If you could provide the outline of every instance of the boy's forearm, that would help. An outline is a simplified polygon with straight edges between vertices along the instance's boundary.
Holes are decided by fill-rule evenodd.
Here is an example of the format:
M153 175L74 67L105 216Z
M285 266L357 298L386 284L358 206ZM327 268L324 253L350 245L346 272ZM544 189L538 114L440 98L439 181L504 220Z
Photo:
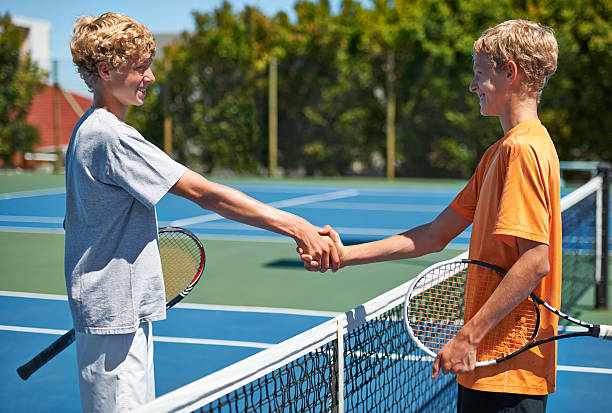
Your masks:
M463 334L467 336L471 343L478 345L490 330L494 328L502 319L524 300L528 297L548 271L548 247L544 244L527 252L521 256L502 279L499 285L485 303L468 323L463 327Z
M378 262L419 257L437 250L437 243L431 243L432 237L427 236L430 223L414 228L401 234L395 235L381 240L345 247L345 252L342 261L342 267L346 266Z
M190 200L205 209L215 212L224 217L229 219L271 231L297 239L303 239L304 233L312 229L312 225L306 220L293 214L269 206L233 188L207 180L195 172L188 170L184 174L170 191L172 193Z
M470 221L460 216L448 206L431 222L411 229L401 234L395 235L385 239L368 243L345 247L341 265L345 266L409 258L413 258L440 251L453 239L469 226Z
M213 211L226 218L295 238L299 238L309 224L307 221L297 216L281 210L271 207L252 198L232 188L210 182L209 192L201 195L196 201L201 207Z

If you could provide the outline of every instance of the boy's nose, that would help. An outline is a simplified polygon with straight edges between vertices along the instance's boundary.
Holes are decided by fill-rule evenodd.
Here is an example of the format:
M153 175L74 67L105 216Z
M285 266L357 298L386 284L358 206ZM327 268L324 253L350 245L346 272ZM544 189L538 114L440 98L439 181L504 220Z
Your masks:
M477 84L474 80L470 83L469 87L469 91L473 93L475 93L477 90Z
M149 67L145 73L145 78L149 81L147 82L151 83L155 82L155 77L151 68Z

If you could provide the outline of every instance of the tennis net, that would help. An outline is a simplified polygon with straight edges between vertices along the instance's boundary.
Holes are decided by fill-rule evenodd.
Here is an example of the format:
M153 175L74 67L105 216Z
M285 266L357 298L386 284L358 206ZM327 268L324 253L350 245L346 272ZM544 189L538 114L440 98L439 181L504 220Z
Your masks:
M594 286L595 290L595 307L607 307L607 292L609 245L609 204L610 166L606 164L600 164L597 170L597 174L588 182L561 199L563 240L562 244L562 266L563 272L562 295L562 310L568 311L575 306L582 296Z
M403 302L410 283L406 283L352 310L314 328L161 397L142 408L142 412L192 411L209 412L391 412L443 412L456 410L456 384L453 376L442 375L435 380L430 379L432 359L424 354L410 339L406 332L403 317ZM468 257L466 252L458 258Z
M193 411L206 412L443 412L456 411L456 383L453 375L440 375L434 380L430 379L432 359L424 354L411 340L406 331L403 318L404 297L410 286L410 281L352 310L301 334L167 394L144 406L138 411L147 412ZM607 254L607 242L603 241L605 208L609 197L604 190L606 180L600 174L562 200L564 285L562 298L566 310L576 303L581 295L605 276L600 259ZM467 258L467 252L455 258Z

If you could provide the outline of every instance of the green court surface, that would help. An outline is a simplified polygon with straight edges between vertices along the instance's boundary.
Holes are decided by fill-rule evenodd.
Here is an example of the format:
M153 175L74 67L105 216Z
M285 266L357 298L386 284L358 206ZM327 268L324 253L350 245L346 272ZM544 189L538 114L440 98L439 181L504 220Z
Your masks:
M293 243L209 240L203 239L208 257L204 277L184 302L229 305L240 305L321 310L340 312L347 311L380 294L416 276L421 269L436 262L460 254L459 250L451 250L417 259L373 264L324 273L308 272L302 268ZM63 272L63 257L64 237L59 234L35 234L0 232L0 247L2 254L3 265L0 271L0 290L66 295Z
M283 242L209 240L203 239L207 253L206 271L200 285L188 296L185 302L228 305L239 305L322 310L340 312L347 311L380 294L414 277L424 268L438 261L456 256L463 251L448 249L442 252L415 259L365 265L343 269L334 274L330 271L324 274L307 272L303 269L291 241ZM63 258L64 238L62 234L40 234L9 232L0 232L0 255L3 263L0 269L0 290L57 294L66 295L63 272ZM398 180L391 182L378 178L364 179L340 178L272 180L257 177L247 178L231 177L224 182L267 182L271 184L306 183L310 185L330 185L337 184L391 186L399 185L421 187L444 186L460 186L462 181L410 180ZM0 173L0 193L57 188L64 187L64 175L28 173L16 174ZM612 310L593 310L594 294L592 290L586 293L574 311L583 319L595 322L612 323ZM612 297L612 288L609 280L609 297Z
M208 259L203 279L185 301L195 303L310 309L330 311L346 311L414 277L424 268L440 260L450 258L463 251L449 250L417 259L375 264L343 269L336 273L329 271L324 274L309 272L303 269L292 242L230 241L204 239ZM63 272L63 255L64 239L62 234L34 234L11 232L0 232L0 248L3 265L0 269L0 290L57 294L66 294ZM258 177L225 177L218 180L230 184L234 182L244 183L253 182L274 184L345 185L410 186L421 187L442 186L461 186L462 181L419 180L397 180L393 182L378 178L269 179ZM18 173L0 173L0 193L59 188L64 187L64 174Z
M59 174L50 174L26 172L22 173L10 172L0 172L0 193L20 192L25 191L46 189L61 188L65 187L65 176L63 173Z

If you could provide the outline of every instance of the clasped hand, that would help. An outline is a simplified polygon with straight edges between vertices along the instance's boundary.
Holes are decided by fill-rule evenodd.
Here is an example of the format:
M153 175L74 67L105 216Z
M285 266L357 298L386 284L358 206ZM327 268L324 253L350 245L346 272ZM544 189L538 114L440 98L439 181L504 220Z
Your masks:
M341 268L345 248L341 241L338 233L333 228L328 225L318 230L319 235L328 239L332 243L333 253L329 253L329 258L324 255L318 257L306 251L302 246L298 246L296 250L304 264L305 269L309 271L315 271L324 272L331 268L334 272ZM328 258L330 262L327 262Z

